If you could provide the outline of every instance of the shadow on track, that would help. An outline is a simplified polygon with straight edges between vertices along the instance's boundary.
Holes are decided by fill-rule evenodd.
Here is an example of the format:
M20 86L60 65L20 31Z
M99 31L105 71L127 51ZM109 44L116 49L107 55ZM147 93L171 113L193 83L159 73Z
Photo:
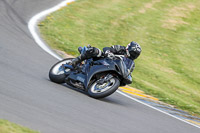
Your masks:
M117 95L117 92L116 92L109 96L104 98L96 99L89 96L88 96L87 92L86 92L83 90L70 86L64 83L62 84L58 84L53 82L47 78L46 79L46 80L52 83L66 87L66 88L74 91L79 92L87 96L87 97L93 99L91 100L96 100L107 103L115 105L125 106L129 106L130 108L130 106L127 102L122 100L122 99L119 98L121 97L115 96L113 95Z

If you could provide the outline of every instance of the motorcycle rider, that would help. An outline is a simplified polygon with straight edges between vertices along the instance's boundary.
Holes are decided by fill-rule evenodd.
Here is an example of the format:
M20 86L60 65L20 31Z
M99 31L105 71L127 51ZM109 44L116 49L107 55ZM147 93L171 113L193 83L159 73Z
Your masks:
M76 58L72 60L72 66L75 67L76 67L76 65L80 63L86 59L95 58L101 57L103 55L110 58L114 57L114 55L124 55L124 56L123 60L127 68L127 74L126 78L129 83L133 83L132 82L131 72L134 70L135 66L134 60L137 59L141 52L141 48L139 44L133 41L126 46L128 47L118 45L114 45L110 47L104 47L103 49L103 53L100 49L93 47L88 47L88 49L85 53L81 53L81 55ZM78 48L79 52L81 51L81 47Z

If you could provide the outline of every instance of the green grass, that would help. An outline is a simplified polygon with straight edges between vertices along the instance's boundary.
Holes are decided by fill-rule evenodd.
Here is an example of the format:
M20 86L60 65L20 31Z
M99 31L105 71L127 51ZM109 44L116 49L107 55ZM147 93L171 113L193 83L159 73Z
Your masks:
M40 133L35 131L34 131L24 127L18 125L10 122L9 121L0 119L0 133Z
M174 105L179 108L190 112L191 114L200 115L200 18L200 0L100 0L77 0L77 1L66 7L50 15L43 21L39 25L43 37L52 48L61 50L73 55L78 55L77 47L89 44L96 47L102 48L106 46L110 46L115 44L126 45L131 41L136 41L142 46L142 54L136 61L136 67L133 73L133 82L132 86L145 91L146 93L154 96L167 103Z

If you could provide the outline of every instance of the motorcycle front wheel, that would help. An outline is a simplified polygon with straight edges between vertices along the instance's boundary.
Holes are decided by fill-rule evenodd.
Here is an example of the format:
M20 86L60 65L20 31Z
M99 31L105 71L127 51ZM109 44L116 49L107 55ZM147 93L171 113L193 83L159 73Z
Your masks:
M65 72L63 70L62 68L61 70L62 64L66 64L71 62L73 58L66 58L68 59L64 59L58 62L52 66L49 72L49 76L50 80L56 83L60 83L58 84L64 83L66 76ZM71 70L67 68L66 67L65 71L68 72Z
M92 97L97 99L106 97L110 95L115 92L118 88L120 84L120 82L117 78L113 77L110 80L103 84L99 84L97 80L92 83L88 89L88 95Z

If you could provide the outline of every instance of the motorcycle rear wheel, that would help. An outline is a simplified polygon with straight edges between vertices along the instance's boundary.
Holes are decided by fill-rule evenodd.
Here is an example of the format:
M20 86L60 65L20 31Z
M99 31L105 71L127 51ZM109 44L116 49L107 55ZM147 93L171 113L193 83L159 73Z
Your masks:
M106 97L110 95L115 92L118 88L120 84L120 81L116 78L114 77L112 78L106 83L102 85L99 85L97 82L97 80L95 81L89 86L88 91L88 95L92 97L97 99Z
M68 59L64 59L58 62L52 66L49 72L49 76L50 80L56 83L60 83L58 84L64 83L66 76L66 75L63 70L59 70L59 68L63 65L61 64L65 64L71 62L71 60L74 58L66 58ZM70 69L65 69L65 71L70 71Z

